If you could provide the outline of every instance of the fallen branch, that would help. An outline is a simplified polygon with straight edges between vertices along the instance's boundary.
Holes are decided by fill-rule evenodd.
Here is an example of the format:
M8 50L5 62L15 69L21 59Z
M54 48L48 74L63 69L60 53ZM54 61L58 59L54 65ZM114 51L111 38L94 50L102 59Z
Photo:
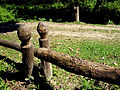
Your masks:
M35 50L34 52L35 56L39 58L52 63L60 67L61 68L65 69L67 71L72 72L76 74L85 76L99 80L104 81L106 82L120 85L120 68L112 67L105 65L94 62L90 62L86 60L81 60L78 58L73 57L66 55L53 51L49 50L51 49L41 48L34 48ZM1 40L0 38L0 45L14 49L18 51L21 51L20 45L14 42L12 42L5 40Z

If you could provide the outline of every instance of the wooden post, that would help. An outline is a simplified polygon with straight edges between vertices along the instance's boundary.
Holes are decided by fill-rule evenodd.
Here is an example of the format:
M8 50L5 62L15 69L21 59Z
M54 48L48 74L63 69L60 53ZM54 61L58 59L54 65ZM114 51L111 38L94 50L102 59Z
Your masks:
M39 44L41 48L49 48L49 42L48 35L48 31L46 27L43 22L40 22L37 27L37 31L39 34L41 38L39 38ZM46 80L47 80L51 79L52 75L52 64L48 62L41 60L41 62L43 70Z
M77 9L76 20L78 23L79 21L79 6L77 6L76 9Z
M30 30L26 27L28 26L22 25L18 28L18 29L17 33L19 38L20 39L22 43L21 44L22 57L22 61L24 65L24 69L23 70L26 77L28 77L32 75L33 66L34 56L34 48L32 43L30 42L31 34Z
M79 6L74 6L74 13L76 21L77 22L79 22Z

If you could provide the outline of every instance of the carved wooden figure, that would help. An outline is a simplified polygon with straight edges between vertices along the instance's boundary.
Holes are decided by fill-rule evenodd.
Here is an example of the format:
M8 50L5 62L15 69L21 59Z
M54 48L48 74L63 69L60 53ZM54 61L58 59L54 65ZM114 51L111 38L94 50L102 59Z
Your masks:
M33 45L30 41L31 36L31 32L30 31L26 25L21 25L18 29L17 33L19 38L20 39L22 43L21 44L22 57L22 61L24 65L24 69L23 70L25 74L26 77L28 77L32 75L33 66L34 56L34 49Z
M43 22L40 22L37 27L37 31L39 34L41 38L39 38L39 44L41 48L49 48L49 42L48 35L48 31L46 27ZM42 66L44 73L46 79L50 79L52 76L52 64L48 62L41 60Z

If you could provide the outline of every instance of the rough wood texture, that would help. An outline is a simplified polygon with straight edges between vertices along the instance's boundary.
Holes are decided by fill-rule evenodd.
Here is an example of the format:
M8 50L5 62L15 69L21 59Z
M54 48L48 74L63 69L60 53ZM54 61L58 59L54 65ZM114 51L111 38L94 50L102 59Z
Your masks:
M39 34L41 38L39 38L39 44L41 48L45 47L43 48L49 48L49 42L48 35L48 31L46 27L43 22L40 22L37 27L37 31ZM41 58L41 62L43 69L43 70L45 77L47 80L51 79L52 75L52 64L49 62L47 62L42 59Z
M21 52L21 45L20 47L19 43L15 42L13 42L6 40L0 39L0 45L6 47L13 49L14 49Z
M17 33L19 38L20 39L22 43L21 44L22 57L22 61L24 65L24 70L25 76L29 77L30 76L32 75L33 66L34 54L34 49L33 45L30 41L31 36L31 32L29 30L25 25L21 25L18 29Z
M112 67L105 65L94 62L90 62L86 60L81 60L78 58L76 58L66 55L53 51L50 50L46 48L34 48L34 55L39 58L52 63L66 70L67 71L72 72L76 74L85 76L99 80L104 81L106 82L120 85L120 68ZM5 40L1 40L0 38L0 45L4 46L9 47L16 50L21 51L20 49L20 45L16 43L12 43L12 42Z
M17 33L18 36L22 43L22 44L27 45L29 44L31 36L31 33L27 26L23 24L24 25L19 26Z
M90 62L86 60L80 60L79 58L71 57L67 55L62 54L52 51L48 49L43 48L41 51L41 49L37 49L37 51L35 51L35 55L39 58L43 59L52 63L70 72L72 72L76 74L85 76L99 80L109 82L109 83L120 84L120 68L112 67L106 65L98 64L100 63Z
M42 39L43 39L47 38L48 32L47 27L42 23L44 22L40 22L37 27L37 31L39 34L41 38Z

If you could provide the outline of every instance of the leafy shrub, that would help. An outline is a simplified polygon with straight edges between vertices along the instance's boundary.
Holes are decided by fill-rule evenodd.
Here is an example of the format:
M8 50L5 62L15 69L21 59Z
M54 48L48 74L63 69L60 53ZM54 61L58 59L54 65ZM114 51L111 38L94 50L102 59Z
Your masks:
M98 16L94 19L101 20L103 21L103 25L105 22L106 24L110 22L110 21L116 24L120 24L120 18L119 20L120 16L120 6L119 8L120 1L118 0L114 0L116 1L103 1L105 2L101 3L101 5L99 5L98 9L96 11L96 16ZM98 18L100 19L97 19Z
M0 90L9 90L11 89L7 86L9 85L5 83L1 77L0 78Z
M32 20L40 20L40 18L45 18L45 20L50 21L48 20L52 19L52 21L73 21L74 19L73 11L73 7L74 5L78 5L80 8L80 21L82 22L91 23L95 23L106 24L110 21L116 24L120 24L120 19L119 21L120 15L120 9L119 5L120 1L118 0L110 0L112 1L104 0L100 0L103 2L98 5L100 6L97 6L97 9L95 9L96 5L98 1L99 0L46 0L33 0L25 2L23 1L25 0L17 0L13 2L11 1L13 0L1 0L0 14L3 13L0 17L0 21L4 22L11 21Z
M10 13L7 9L3 8L0 6L0 22L4 22L15 21L15 16L11 11Z

